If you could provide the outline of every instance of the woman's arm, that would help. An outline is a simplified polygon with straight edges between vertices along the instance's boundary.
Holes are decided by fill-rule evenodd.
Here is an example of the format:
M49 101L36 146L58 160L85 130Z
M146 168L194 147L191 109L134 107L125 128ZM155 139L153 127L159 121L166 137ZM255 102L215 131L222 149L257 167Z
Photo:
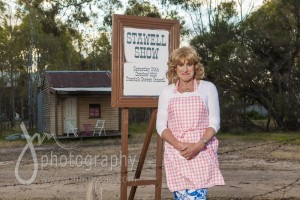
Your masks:
M178 141L174 136L171 131L167 128L163 131L162 135L162 139L164 140L171 145L176 149L180 152L183 147L182 142Z
M169 102L172 90L173 89L169 86L170 87L165 87L162 91L159 97L158 106L157 118L156 123L156 128L158 133L162 138L164 140L175 148L175 149L180 150L181 144L174 136L170 130L167 126L168 122L168 110Z
M220 128L220 112L219 101L218 92L214 84L210 83L209 84L207 89L208 91L208 105L209 119L209 123L208 127L210 127L214 129L216 134Z
M156 128L159 135L162 136L164 130L167 129L168 115L169 96L168 93L169 93L168 88L169 87L165 87L162 91L159 97L158 104L158 108L156 124Z

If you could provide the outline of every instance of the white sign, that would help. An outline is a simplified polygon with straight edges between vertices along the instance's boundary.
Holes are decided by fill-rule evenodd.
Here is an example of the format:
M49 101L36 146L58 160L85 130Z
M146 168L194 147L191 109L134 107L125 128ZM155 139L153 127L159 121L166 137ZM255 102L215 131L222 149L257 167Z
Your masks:
M158 96L162 88L168 84L168 81L166 77L167 65L168 58L169 54L169 32L165 30L142 29L138 28L128 28L124 27L124 50L125 54L124 73L124 91L123 89L124 96Z

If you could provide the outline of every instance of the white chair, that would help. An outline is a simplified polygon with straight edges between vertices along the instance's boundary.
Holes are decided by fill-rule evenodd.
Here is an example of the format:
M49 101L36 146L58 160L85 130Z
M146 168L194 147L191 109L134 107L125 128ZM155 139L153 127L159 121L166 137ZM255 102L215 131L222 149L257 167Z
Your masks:
M106 136L105 127L104 128L105 123L105 120L97 120L94 130L93 135L98 134L99 134L99 136L101 135L102 131L103 131Z
M71 122L71 121L66 122L68 123L68 128L67 135L69 138L69 134L72 133L73 133L75 137L78 137L77 132L78 132L78 128L75 128Z

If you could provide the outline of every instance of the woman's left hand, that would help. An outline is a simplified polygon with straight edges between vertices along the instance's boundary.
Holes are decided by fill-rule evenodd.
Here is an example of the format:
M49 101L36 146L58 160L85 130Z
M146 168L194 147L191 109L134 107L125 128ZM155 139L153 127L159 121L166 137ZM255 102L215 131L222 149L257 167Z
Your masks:
M205 144L201 142L196 142L198 143L185 143L188 144L184 147L187 147L181 150L181 155L188 160L190 160L194 157L199 154L200 151L204 148L205 148Z

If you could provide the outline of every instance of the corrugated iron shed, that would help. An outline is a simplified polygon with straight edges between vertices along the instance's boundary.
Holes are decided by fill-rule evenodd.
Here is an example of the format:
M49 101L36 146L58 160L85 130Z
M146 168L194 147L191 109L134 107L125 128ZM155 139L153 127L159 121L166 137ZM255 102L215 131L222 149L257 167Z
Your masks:
M109 71L46 71L45 75L48 83L49 88L80 88L99 87L111 87L111 72Z

